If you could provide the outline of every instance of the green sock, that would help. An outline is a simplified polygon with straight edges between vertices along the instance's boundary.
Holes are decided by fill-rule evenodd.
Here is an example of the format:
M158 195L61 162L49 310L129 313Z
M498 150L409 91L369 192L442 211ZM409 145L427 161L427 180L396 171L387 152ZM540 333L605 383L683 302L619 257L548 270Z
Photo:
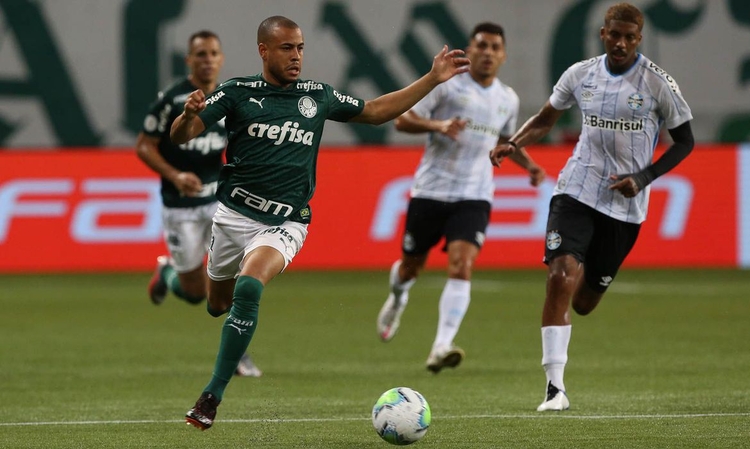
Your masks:
M196 297L188 295L182 290L178 274L171 265L167 265L161 270L161 275L169 289L171 291L179 298L191 304L199 304L206 296Z
M263 284L257 279L247 276L240 276L237 280L234 291L233 304L223 326L220 345L212 378L204 390L213 394L217 399L221 400L225 389L231 379L242 356L246 352L257 325L259 305Z

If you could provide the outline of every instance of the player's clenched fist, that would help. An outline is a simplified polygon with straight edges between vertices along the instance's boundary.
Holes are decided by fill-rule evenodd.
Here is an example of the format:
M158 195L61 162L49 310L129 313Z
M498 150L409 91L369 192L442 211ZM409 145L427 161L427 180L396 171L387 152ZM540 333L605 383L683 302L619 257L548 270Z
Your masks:
M511 143L500 143L494 148L489 152L489 157L492 165L499 168L504 158L514 153L515 149L515 145Z
M205 95L201 89L194 91L190 93L186 99L185 104L185 114L189 119L196 115L202 111L206 108L206 99Z

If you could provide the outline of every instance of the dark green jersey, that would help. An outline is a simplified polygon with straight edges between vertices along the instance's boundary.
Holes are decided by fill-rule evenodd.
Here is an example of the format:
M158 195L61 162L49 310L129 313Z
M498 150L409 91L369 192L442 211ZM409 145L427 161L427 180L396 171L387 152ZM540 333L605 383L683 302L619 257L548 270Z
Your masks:
M184 103L189 93L197 89L188 79L183 79L159 94L158 98L150 107L144 122L142 132L149 136L159 138L158 148L161 155L169 164L182 171L193 172L201 179L204 187L198 195L190 197L182 196L171 181L161 178L161 191L163 204L168 207L194 207L216 201L215 196L219 174L223 161L222 154L225 147L227 135L223 120L219 120L197 137L182 145L176 145L171 142L169 134L173 121L184 111Z
M230 135L227 151L227 162L220 175L217 198L228 207L248 217L270 225L278 225L287 220L308 223L312 217L308 203L313 195L316 183L316 162L325 120L346 121L360 114L364 107L364 101L338 92L327 84L300 80L284 89L267 83L260 74L247 77L231 79L221 84L206 100L207 108L199 114L201 119L207 127L225 116L225 124Z

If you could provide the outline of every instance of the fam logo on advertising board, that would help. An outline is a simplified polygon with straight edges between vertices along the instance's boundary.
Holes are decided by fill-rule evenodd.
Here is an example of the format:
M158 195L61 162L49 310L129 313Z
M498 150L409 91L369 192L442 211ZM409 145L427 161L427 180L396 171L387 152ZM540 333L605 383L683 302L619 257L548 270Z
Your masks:
M160 188L158 178L129 151L66 150L43 152L0 152L0 272L101 271L152 270L154 257L163 253ZM750 200L750 147L700 145L675 170L656 180L651 189L649 213L636 246L628 259L631 266L750 267ZM299 269L388 269L400 243L412 179L412 170L423 153L421 148L367 147L350 147L358 151L321 151L318 189L311 205L316 211L315 230L305 242L306 249L294 261ZM552 175L539 189L532 188L523 169L510 165L496 175L492 214L480 263L485 267L538 267L545 238L546 214L555 179ZM570 154L569 147L546 146L529 150L548 171L563 166ZM290 208L267 199L245 195L254 206L283 216ZM376 171L367 167L374 160L387 159ZM54 257L41 257L29 248L42 248ZM342 211L357 211L347 214L346 226L341 226ZM428 263L439 263L440 253ZM706 238L706 229L712 229L711 238ZM311 215L306 208L300 215Z
M492 204L493 214L514 213L521 213L529 219L521 222L490 221L486 234L486 241L509 240L540 240L545 239L547 213L556 180L547 178L537 189L529 185L528 177L523 175L495 176L495 197ZM690 213L693 194L693 185L689 179L678 175L667 175L656 180L652 186L652 191L662 191L666 193L667 200L663 216L659 224L659 234L661 238L668 240L680 239L684 234ZM409 193L413 180L410 176L395 179L386 184L380 192L370 228L370 237L376 241L389 241L400 233L400 220L407 212Z
M45 219L70 216L69 235L72 241L83 243L133 243L156 242L161 239L161 202L159 181L154 179L85 178L79 181L72 178L50 178L46 179L19 178L0 184L0 244L6 243L13 221L26 218ZM136 224L107 224L104 216L140 216ZM76 199L81 194L81 200Z

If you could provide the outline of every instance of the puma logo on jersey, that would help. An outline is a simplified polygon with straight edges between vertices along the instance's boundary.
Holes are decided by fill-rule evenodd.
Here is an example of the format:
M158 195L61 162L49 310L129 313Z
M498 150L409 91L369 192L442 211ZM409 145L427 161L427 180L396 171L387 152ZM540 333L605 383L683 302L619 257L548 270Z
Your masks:
M262 110L263 107L262 102L266 99L264 98L263 98L259 101L254 98L250 97L252 98L249 98L249 102L255 103L259 105Z

